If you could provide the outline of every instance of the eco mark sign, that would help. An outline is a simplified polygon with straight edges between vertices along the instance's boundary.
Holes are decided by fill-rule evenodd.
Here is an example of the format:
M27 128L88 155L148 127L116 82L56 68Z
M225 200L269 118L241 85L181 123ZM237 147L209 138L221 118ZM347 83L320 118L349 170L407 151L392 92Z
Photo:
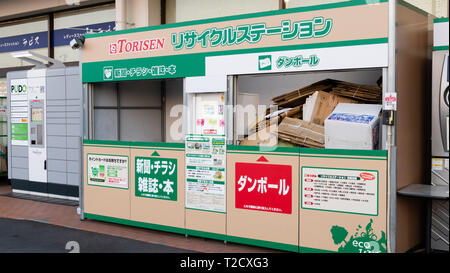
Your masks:
M177 159L146 157L135 157L135 196L168 200L177 201Z
M238 163L235 164L235 177L236 181L235 194L235 208L290 214L292 213L292 166L288 165L265 164L255 163Z

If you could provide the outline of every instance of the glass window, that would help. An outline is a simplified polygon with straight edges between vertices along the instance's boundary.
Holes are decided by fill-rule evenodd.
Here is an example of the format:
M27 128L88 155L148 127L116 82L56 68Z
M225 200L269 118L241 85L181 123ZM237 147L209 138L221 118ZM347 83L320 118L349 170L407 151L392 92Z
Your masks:
M0 68L8 67L27 66L31 65L31 64L11 56L11 52L26 50L29 50L48 57L48 21L47 17L40 17L35 19L10 22L6 24L0 24Z
M89 8L67 12L56 13L54 17L54 38L53 42L55 59L65 62L79 61L79 51L73 49L68 45L72 39L87 33L96 33L100 32L113 31L115 27L115 12L114 5L105 5L100 7Z

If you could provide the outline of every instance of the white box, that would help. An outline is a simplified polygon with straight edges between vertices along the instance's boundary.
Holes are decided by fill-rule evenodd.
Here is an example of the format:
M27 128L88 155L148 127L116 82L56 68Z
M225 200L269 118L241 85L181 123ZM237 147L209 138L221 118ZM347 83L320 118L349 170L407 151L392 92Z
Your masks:
M325 148L330 149L359 149L368 150L377 149L378 145L379 123L379 114L383 105L366 104L339 103L331 114L326 119L324 124L325 138Z

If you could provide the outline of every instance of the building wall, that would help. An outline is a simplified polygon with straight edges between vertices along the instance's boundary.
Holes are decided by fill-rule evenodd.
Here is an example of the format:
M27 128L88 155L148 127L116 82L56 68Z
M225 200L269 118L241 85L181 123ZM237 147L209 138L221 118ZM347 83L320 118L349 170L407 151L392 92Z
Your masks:
M166 22L170 23L187 21L211 18L235 15L239 14L250 13L273 10L278 10L280 7L280 0L244 0L246 1L238 0L229 0L225 1L221 0L210 0L206 1L202 0L167 0L166 10L167 12L167 18Z
M0 21L8 20L20 17L27 16L35 14L47 12L53 10L59 10L74 7L94 4L108 2L104 0L47 0L43 1L29 0L2 0L0 3Z

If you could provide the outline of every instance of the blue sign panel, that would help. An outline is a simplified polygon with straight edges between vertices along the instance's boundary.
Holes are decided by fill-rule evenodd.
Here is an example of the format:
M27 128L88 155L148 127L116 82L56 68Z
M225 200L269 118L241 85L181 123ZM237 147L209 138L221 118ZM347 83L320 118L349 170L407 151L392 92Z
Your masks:
M0 38L0 53L35 49L44 48L48 47L48 32L44 31L45 32L40 32L20 35L5 37Z
M53 40L53 46L64 46L68 45L72 39L80 37L82 35L89 33L97 33L115 31L115 23L113 20L112 22L108 22L88 25L78 26L70 28L58 29L54 31Z
M20 35L4 37L0 37L0 53L44 48L48 48L48 32L44 31L43 32L39 32ZM113 31L115 30L115 22L108 22L95 24L85 25L68 28L54 30L52 45L56 47L59 46L68 46L71 40L87 33L97 33Z

